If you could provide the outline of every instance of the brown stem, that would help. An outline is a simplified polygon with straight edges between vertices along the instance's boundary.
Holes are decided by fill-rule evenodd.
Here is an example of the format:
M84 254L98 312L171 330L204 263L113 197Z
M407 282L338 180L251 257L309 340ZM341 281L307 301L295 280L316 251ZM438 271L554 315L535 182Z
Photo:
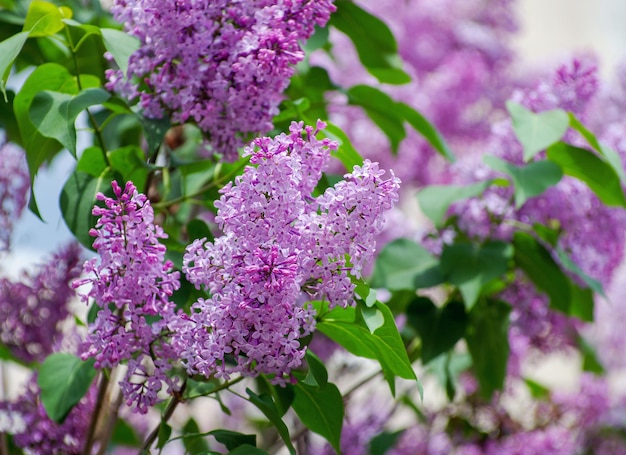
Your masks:
M183 383L180 391L174 393L170 402L163 415L162 416L161 421L153 430L146 439L144 443L139 452L139 454L147 453L148 450L157 438L161 424L161 422L167 422L174 412L179 403L183 402L183 394L187 384L185 380Z
M108 377L103 370L100 374L100 381L96 403L93 412L89 428L87 435L87 439L83 453L85 455L90 455L95 441L95 433L107 392L109 381Z
M98 450L97 455L103 455L106 450L108 445L107 443L110 439L114 429L116 423L118 419L119 409L123 401L123 396L120 390L114 403L112 404L111 409L106 422L103 429L98 438L101 442L100 446Z

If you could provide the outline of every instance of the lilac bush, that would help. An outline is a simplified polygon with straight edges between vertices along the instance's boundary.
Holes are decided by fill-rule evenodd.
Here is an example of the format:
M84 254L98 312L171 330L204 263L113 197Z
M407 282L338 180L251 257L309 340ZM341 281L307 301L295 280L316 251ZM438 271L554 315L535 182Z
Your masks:
M324 26L334 9L332 1L288 0L273 2L265 0L171 1L117 0L112 9L115 19L126 25L127 31L141 41L140 49L131 56L127 73L118 70L108 72L109 87L119 91L130 99L139 98L141 106L147 116L159 118L167 114L174 123L195 122L207 135L213 151L232 161L238 157L237 150L252 134L265 133L272 129L272 118L276 115L295 65L305 57L299 43L312 35L315 25Z

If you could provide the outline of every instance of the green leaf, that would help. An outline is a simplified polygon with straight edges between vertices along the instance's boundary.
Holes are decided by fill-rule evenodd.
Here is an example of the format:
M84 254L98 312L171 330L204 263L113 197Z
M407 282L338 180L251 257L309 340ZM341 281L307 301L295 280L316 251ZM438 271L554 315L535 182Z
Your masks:
M316 433L324 437L339 454L340 452L340 442L344 411L342 395L334 384L328 383L320 387L311 386L298 382L295 386L295 397L292 406L297 415L307 428Z
M424 188L418 192L417 197L421 209L424 214L433 221L436 227L442 227L444 223L446 214L451 204L463 200L481 195L494 181L485 181L483 182L477 182L466 186L456 185L432 185Z
M252 434L244 434L232 431L221 429L217 430L214 430L208 433L216 439L216 441L222 444L230 451L235 449L240 446L245 445L256 446L256 435Z
M172 430L171 426L169 425L165 421L161 421L158 432L157 448L162 449L166 444L171 436Z
M533 398L541 400L544 399L549 398L550 394L550 389L537 382L533 380L528 378L523 379L527 387Z
M454 154L447 144L442 136L432 123L429 122L421 113L404 103L398 102L396 104L399 112L410 125L428 141L433 148L445 158L451 162L455 162L456 158Z
M123 72L126 76L128 69L128 62L130 57L140 46L140 42L137 38L119 30L107 28L102 28L101 31L104 45L111 54L117 65Z
M438 380L441 386L445 389L449 400L453 402L456 392L456 385L459 375L464 371L468 370L472 365L472 361L471 356L467 353L461 353L452 351L448 351L429 362L427 371L435 376Z
M494 170L499 171L511 176L514 184L515 194L515 202L516 208L520 208L528 199L541 194L549 188L556 185L562 179L563 173L558 165L550 161L546 160L532 162L524 166L518 166L491 155L485 155L483 161Z
M270 396L266 394L257 395L247 387L246 392L249 397L249 401L255 405L275 427L278 433L284 442L291 455L295 455L296 452L291 441L288 429L280 416L277 408L274 402Z
M309 349L306 352L305 356L309 371L306 378L310 378L308 382L305 378L304 382L309 385L313 385L323 387L328 381L328 373L322 361Z
M363 159L353 146L349 138L341 128L327 121L327 126L322 132L322 134L330 139L338 142L338 149L332 152L332 156L340 160L348 171L352 171L354 166L361 166L363 163Z
M450 245L445 245L441 257L440 268L446 280L459 287L464 299L468 312L476 302L484 285L508 271L508 264L513 256L513 249L509 243L495 241L483 244L457 243Z
M116 445L122 445L132 447L140 447L141 442L132 426L129 425L126 421L122 419L118 419L115 424L115 425L111 439L111 442Z
M595 349L586 339L582 337L578 337L577 341L578 347L583 357L583 366L582 364L583 371L591 372L597 375L601 375L605 374L605 369L600 360Z
M353 105L361 106L370 118L385 134L389 140L391 145L392 151L396 153L400 142L406 137L406 133L403 122L404 118L399 113L397 103L385 93L373 87L365 85L356 85L347 90L348 102Z
M192 242L193 240L205 238L209 241L213 241L214 237L206 222L200 219L192 219L187 225L188 242Z
M592 290L601 296L606 297L601 283L588 275L576 264L562 248L558 247L555 249L561 264L564 268L575 275L579 278Z
M160 119L153 119L143 116L139 111L137 107L135 107L135 114L139 120L145 132L145 137L148 147L149 154L154 154L158 149L161 144L166 133L171 126L167 115Z
M5 102L8 102L6 90L6 83L13 63L21 51L29 35L29 32L21 32L10 37L0 43L0 90L3 95Z
M524 149L524 160L528 161L538 153L561 139L569 126L570 120L568 115L564 110L557 109L536 114L528 110L522 106L513 102L509 101L506 106L512 118L513 127L517 137Z
M511 307L506 303L499 301L483 301L470 312L470 320L465 337L472 358L474 371L480 386L480 394L486 398L490 398L495 391L503 389L509 353L508 332Z
M77 80L62 66L55 63L46 63L36 68L26 80L14 100L14 110L27 159L31 181L31 187L40 166L54 157L61 147L56 140L43 136L32 123L29 114L30 106L35 96L43 90L50 90L64 93L73 94L78 92ZM36 202L31 191L31 210L39 217L36 207Z
M363 306L360 308L363 319L371 334L375 333L376 330L384 325L384 316L380 310L376 308L366 307L368 306Z
M580 133L595 150L605 156L607 161L619 176L622 185L626 185L626 174L620 156L613 150L601 144L593 133L586 128L576 117L572 112L568 113L570 120L570 127Z
M594 304L593 292L588 288L582 288L571 282L570 291L571 298L567 314L583 321L589 322L593 322L594 318Z
M547 155L548 159L558 164L562 169L564 173L580 180L587 184L590 189L596 194L601 201L610 206L617 206L626 207L626 200L619 176L614 169L609 163L593 153L587 150L560 142L548 148Z
M469 320L462 302L451 301L441 308L436 307L432 301L425 297L417 297L409 303L406 311L407 317L407 324L416 329L420 336L422 343L422 352L421 357L424 364L426 364L443 353L453 348L464 335Z
M53 35L62 30L65 25L63 21L64 18L71 18L72 13L70 9L66 7L61 7L49 2L35 0L31 2L26 16L23 30L29 32L30 37L41 37Z
M109 193L111 189L111 183L116 176L107 169L97 177L91 175L83 172L77 171L70 175L63 188L60 197L60 204L63 217L69 229L76 237L79 242L87 248L92 249L93 238L89 234L90 229L94 227L96 222L96 217L92 215L93 208L96 203L96 196L98 192Z
M317 325L317 329L356 356L378 360L388 383L393 394L395 394L395 386L394 377L398 376L405 379L417 380L409 360L401 338L396 326L393 315L387 306L377 301L374 307L382 312L384 319L384 324L372 333L364 324L356 323L356 312L354 307L342 308L336 308L324 315Z
M401 68L401 62L397 54L397 44L393 35L385 23L375 16L360 8L357 4L348 0L336 0L337 11L332 15L329 23L348 36L354 44L361 62L370 73L383 83L398 84L409 82L410 78Z
M33 100L29 110L31 121L40 133L47 137L56 139L76 158L76 136L75 121L79 114L88 107L102 103L110 97L109 93L102 89L93 88L82 91L74 96L62 93L50 91L43 91L37 94Z
M38 385L41 391L41 400L44 408L49 418L58 423L62 423L69 412L83 397L87 392L97 372L93 366L95 359L84 361L73 355L65 353L54 353L47 357L39 368L38 379Z
M245 444L240 446L239 446L227 455L269 455L266 451L250 445Z
M405 430L400 430L392 433L388 432L383 432L379 434L370 440L369 445L369 455L385 455L389 449L394 447Z
M186 423L182 430L183 438L183 444L186 451L191 454L197 454L209 451L208 443L205 439L205 435L201 433L198 425L194 418L190 418Z
M376 261L371 281L372 287L386 288L392 291L403 290L413 290L419 288L431 287L443 282L443 277L439 269L439 261L420 245L409 239L399 238L386 245L380 253Z
M184 399L193 399L201 396L205 396L211 393L216 389L216 385L215 380L204 380L198 381L188 378L187 381L187 386L184 392Z
M132 181L141 193L143 192L146 184L150 169L146 163L146 158L142 148L135 146L127 146L113 151L108 154L109 159L112 170L120 174L124 182Z
M571 292L570 281L553 259L549 251L532 236L526 233L518 231L514 233L513 243L515 250L515 259L516 263L525 273L535 285L539 289L547 293L550 299L550 307L569 315L569 309L571 297Z

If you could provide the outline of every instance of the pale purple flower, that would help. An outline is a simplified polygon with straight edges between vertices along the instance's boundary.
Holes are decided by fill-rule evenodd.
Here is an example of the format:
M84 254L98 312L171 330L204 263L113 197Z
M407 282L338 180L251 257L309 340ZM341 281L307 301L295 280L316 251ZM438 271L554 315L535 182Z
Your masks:
M530 199L519 209L514 208L511 188L488 189L484 196L456 203L451 212L459 217L458 222L460 229L468 235L482 239L489 236L509 240L518 222L530 226L536 223L558 227L561 233L559 245L585 273L607 285L610 281L615 269L622 259L625 238L623 226L626 221L626 215L622 209L606 207L583 182L566 176L556 185L539 196ZM513 305L512 320L512 337L527 337L531 346L545 352L557 350L573 345L576 331L580 324L549 308L547 297L536 292L531 283L521 277L501 296ZM571 109L582 119L594 106L591 102L598 87L596 71L593 63L575 60L569 64L561 66L549 77L541 79L532 87L515 92L512 99L537 112L557 108ZM522 148L514 134L510 121L506 120L496 125L486 151L516 164L522 164ZM483 164L476 164L465 158L456 167L457 175L463 183L499 176ZM569 132L567 139L581 145L580 138ZM527 345L519 353L513 352L514 359L527 350ZM524 346L518 340L514 346Z
M54 255L47 263L43 264L33 273L25 273L20 281L15 282L7 278L0 279L0 342L9 348L13 355L24 362L41 361L51 353L63 336L61 322L70 316L69 304L75 294L69 283L79 276L80 247L76 244L70 244Z
M115 18L124 24L129 33L139 38L142 47L130 57L128 73L124 75L119 71L108 72L109 87L120 91L130 98L138 97L146 115L150 117L160 117L167 113L175 123L195 122L206 134L214 152L220 153L230 160L237 158L237 148L253 135L267 132L272 129L272 117L278 113L278 106L294 72L294 65L303 59L304 54L299 44L313 33L315 25L324 26L334 8L331 0L246 0L242 1L224 0L117 0L112 9Z
M99 217L96 227L89 232L96 238L93 244L100 256L85 262L84 269L87 277L74 283L75 288L84 284L91 284L91 289L81 297L86 301L91 299L100 307L95 322L90 325L88 338L83 347L83 358L94 357L96 368L112 368L123 362L128 362L127 375L120 385L128 404L144 414L155 402L163 381L170 390L177 387L177 378L166 375L171 368L171 362L176 360L176 353L168 343L165 329L166 321L174 316L175 305L170 299L174 291L180 287L179 272L173 271L173 264L165 258L165 247L158 240L167 237L161 228L154 224L154 212L145 195L138 193L134 185L129 181L123 190L116 182L112 182L115 198L108 198L99 192L97 200L104 202L105 208L95 206L92 213Z
M10 245L10 236L13 229L14 222L19 218L27 202L30 180L24 151L14 144L5 141L3 137L0 138L0 252L8 250Z
M303 304L310 299L327 300L331 306L352 304L354 287L349 275L358 276L363 264L372 259L375 235L382 229L382 216L398 198L399 180L393 176L385 180L376 163L366 161L336 185L317 197L311 195L337 144L327 139L317 140L316 135L325 125L320 121L315 129L293 123L288 134L282 134L273 139L259 137L246 151L252 164L233 182L222 188L220 200L215 202L218 212L215 220L224 234L213 242L198 240L188 246L183 268L189 282L210 291L211 298L197 300L189 317L182 316L169 327L176 332L174 340L191 374L215 375L226 378L236 372L246 375L273 374L275 383L287 382L291 370L300 366L306 349L298 341L314 329L314 313Z
M41 401L39 388L36 381L37 373L35 373L26 385L26 390L14 401L0 401L0 414L2 418L1 432L11 434L15 445L29 454L40 455L56 454L75 455L82 454L96 399L97 388L93 385L84 397L72 409L62 423L53 422L47 415Z

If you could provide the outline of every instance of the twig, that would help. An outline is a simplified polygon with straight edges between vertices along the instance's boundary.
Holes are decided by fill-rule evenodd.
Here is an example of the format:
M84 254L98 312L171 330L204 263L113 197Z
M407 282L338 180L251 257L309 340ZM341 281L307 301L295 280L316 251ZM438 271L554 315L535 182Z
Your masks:
M103 371L100 375L101 377L96 402L87 435L87 439L83 453L85 455L90 455L95 441L95 432L103 407L109 383L109 378Z

